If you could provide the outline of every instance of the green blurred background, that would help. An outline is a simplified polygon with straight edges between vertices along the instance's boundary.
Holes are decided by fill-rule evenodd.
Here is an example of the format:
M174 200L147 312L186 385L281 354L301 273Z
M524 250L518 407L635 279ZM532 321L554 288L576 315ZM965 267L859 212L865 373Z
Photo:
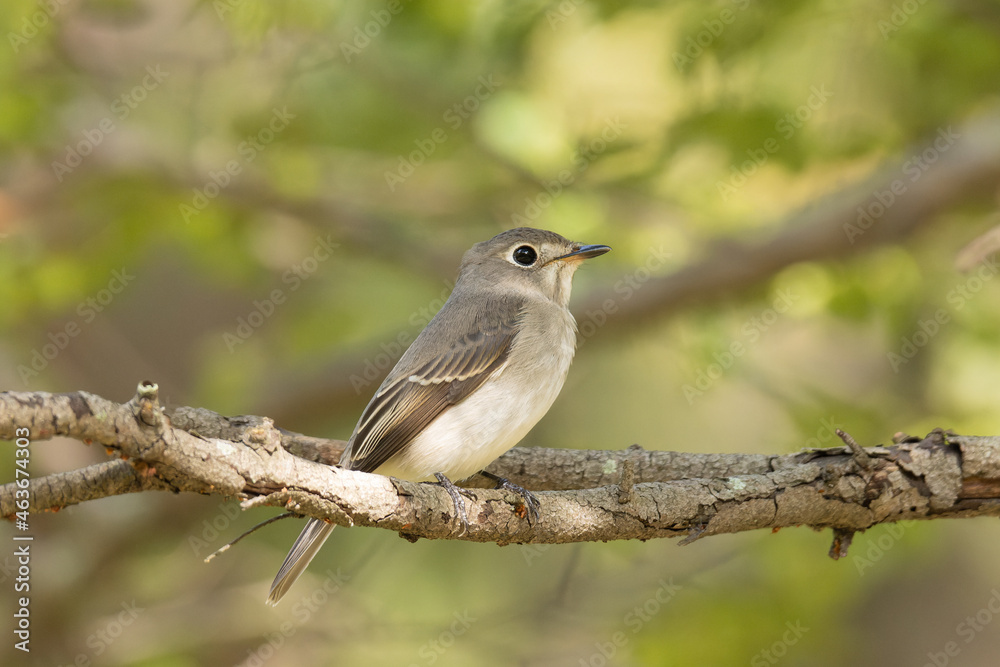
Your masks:
M551 447L781 453L830 444L834 425L869 445L939 426L970 434L1000 434L1000 294L990 262L961 274L954 259L966 244L995 226L1000 102L1000 7L994 2L535 2L217 2L9 0L0 19L6 43L0 53L0 389L89 392L124 402L144 378L158 382L166 404L271 416L283 428L343 439L394 358L447 297L463 250L507 228L528 224L615 249L578 273L573 304L587 335L561 397L523 444ZM285 521L256 534L207 566L201 558L273 511L239 512L220 498L145 494L108 499L33 518L33 652L21 655L4 629L0 663L35 665L775 665L994 665L999 645L1000 527L987 519L882 527L857 536L845 561L826 558L831 535L804 529L715 537L681 548L673 541L531 547L403 541L389 531L339 530L281 607L263 606L269 582L302 524ZM757 266L756 279L733 281L669 307L650 296L668 275L729 250L731 267ZM766 240L788 236L788 254L802 249L793 234L835 207L876 215L859 240L846 227L793 261L774 260ZM106 453L70 440L33 446L33 476L102 461ZM906 184L887 207L913 223L883 235L872 178ZM0 557L4 601L14 596L10 560ZM588 311L605 296L622 313ZM13 455L0 457L3 479L13 479ZM943 170L946 161L967 180L960 188ZM736 341L744 353L721 363Z

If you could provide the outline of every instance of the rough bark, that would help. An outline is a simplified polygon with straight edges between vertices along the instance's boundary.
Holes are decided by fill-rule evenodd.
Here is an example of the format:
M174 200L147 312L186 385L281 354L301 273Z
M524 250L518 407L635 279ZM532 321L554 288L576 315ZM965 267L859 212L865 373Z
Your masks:
M922 439L898 436L891 446L863 448L842 433L847 446L782 455L692 454L644 450L636 446L620 451L515 448L488 468L537 492L542 519L529 523L521 498L509 492L482 488L489 483L474 479L464 485L477 488L466 504L471 524L463 534L457 527L451 497L436 485L411 483L324 465L338 459L344 441L315 438L277 429L269 419L251 416L225 417L203 409L180 408L168 416L158 404L156 384L141 383L135 397L123 405L89 393L0 392L0 439L28 438L33 444L60 435L104 446L115 459L82 469L29 480L27 512L45 511L101 497L152 490L186 491L240 498L245 509L267 504L341 524L387 528L408 537L506 543L551 543L684 536L684 543L709 535L801 525L834 530L833 558L845 555L853 533L883 522L953 517L1000 516L1000 438L961 436L937 429ZM18 510L17 481L0 486L0 515L10 519Z

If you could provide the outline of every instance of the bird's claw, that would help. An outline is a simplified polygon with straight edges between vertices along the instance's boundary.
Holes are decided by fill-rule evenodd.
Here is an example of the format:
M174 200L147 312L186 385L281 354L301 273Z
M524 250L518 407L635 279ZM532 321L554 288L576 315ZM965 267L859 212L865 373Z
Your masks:
M483 470L480 474L496 482L496 489L503 489L511 491L517 494L523 499L529 525L532 523L532 517L536 523L540 520L540 504L537 498L533 493L522 487L511 482L507 479Z
M472 500L476 500L475 494L469 490L457 486L442 473L434 473L439 485L449 494L453 502L456 516L461 528L459 535L464 535L468 530L469 524L466 510L465 503L461 496L463 495Z

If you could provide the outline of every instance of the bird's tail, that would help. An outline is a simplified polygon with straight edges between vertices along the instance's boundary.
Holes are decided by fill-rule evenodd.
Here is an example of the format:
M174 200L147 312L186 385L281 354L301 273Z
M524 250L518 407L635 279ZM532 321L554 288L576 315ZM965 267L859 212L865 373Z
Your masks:
M304 571L336 526L317 519L310 519L292 547L273 581L267 601L268 605L275 606L291 587Z

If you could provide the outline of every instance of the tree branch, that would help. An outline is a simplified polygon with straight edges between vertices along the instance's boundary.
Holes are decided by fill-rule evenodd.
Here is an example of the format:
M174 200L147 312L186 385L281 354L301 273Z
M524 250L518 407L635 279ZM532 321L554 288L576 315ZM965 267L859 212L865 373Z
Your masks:
M34 442L61 435L104 446L119 459L73 471L30 480L27 511L38 512L106 496L150 490L187 491L241 498L245 509L268 504L339 524L388 528L408 538L456 539L500 543L549 543L684 536L683 544L709 535L800 525L834 529L833 557L845 555L852 534L878 524L903 520L1000 515L1000 438L960 436L938 430L921 439L902 437L891 446L863 448L843 433L849 446L784 455L690 454L641 450L637 445L620 452L515 448L491 466L489 471L512 478L538 492L543 519L529 525L519 498L504 491L480 489L468 503L469 530L459 536L451 499L442 488L329 467L343 449L343 441L315 438L277 429L267 417L225 417L203 409L179 408L169 417L159 405L156 384L143 382L130 402L119 404L89 393L0 392L0 440L26 436ZM0 486L0 515L10 518L16 511L17 483ZM488 482L474 480L466 486L483 487Z

